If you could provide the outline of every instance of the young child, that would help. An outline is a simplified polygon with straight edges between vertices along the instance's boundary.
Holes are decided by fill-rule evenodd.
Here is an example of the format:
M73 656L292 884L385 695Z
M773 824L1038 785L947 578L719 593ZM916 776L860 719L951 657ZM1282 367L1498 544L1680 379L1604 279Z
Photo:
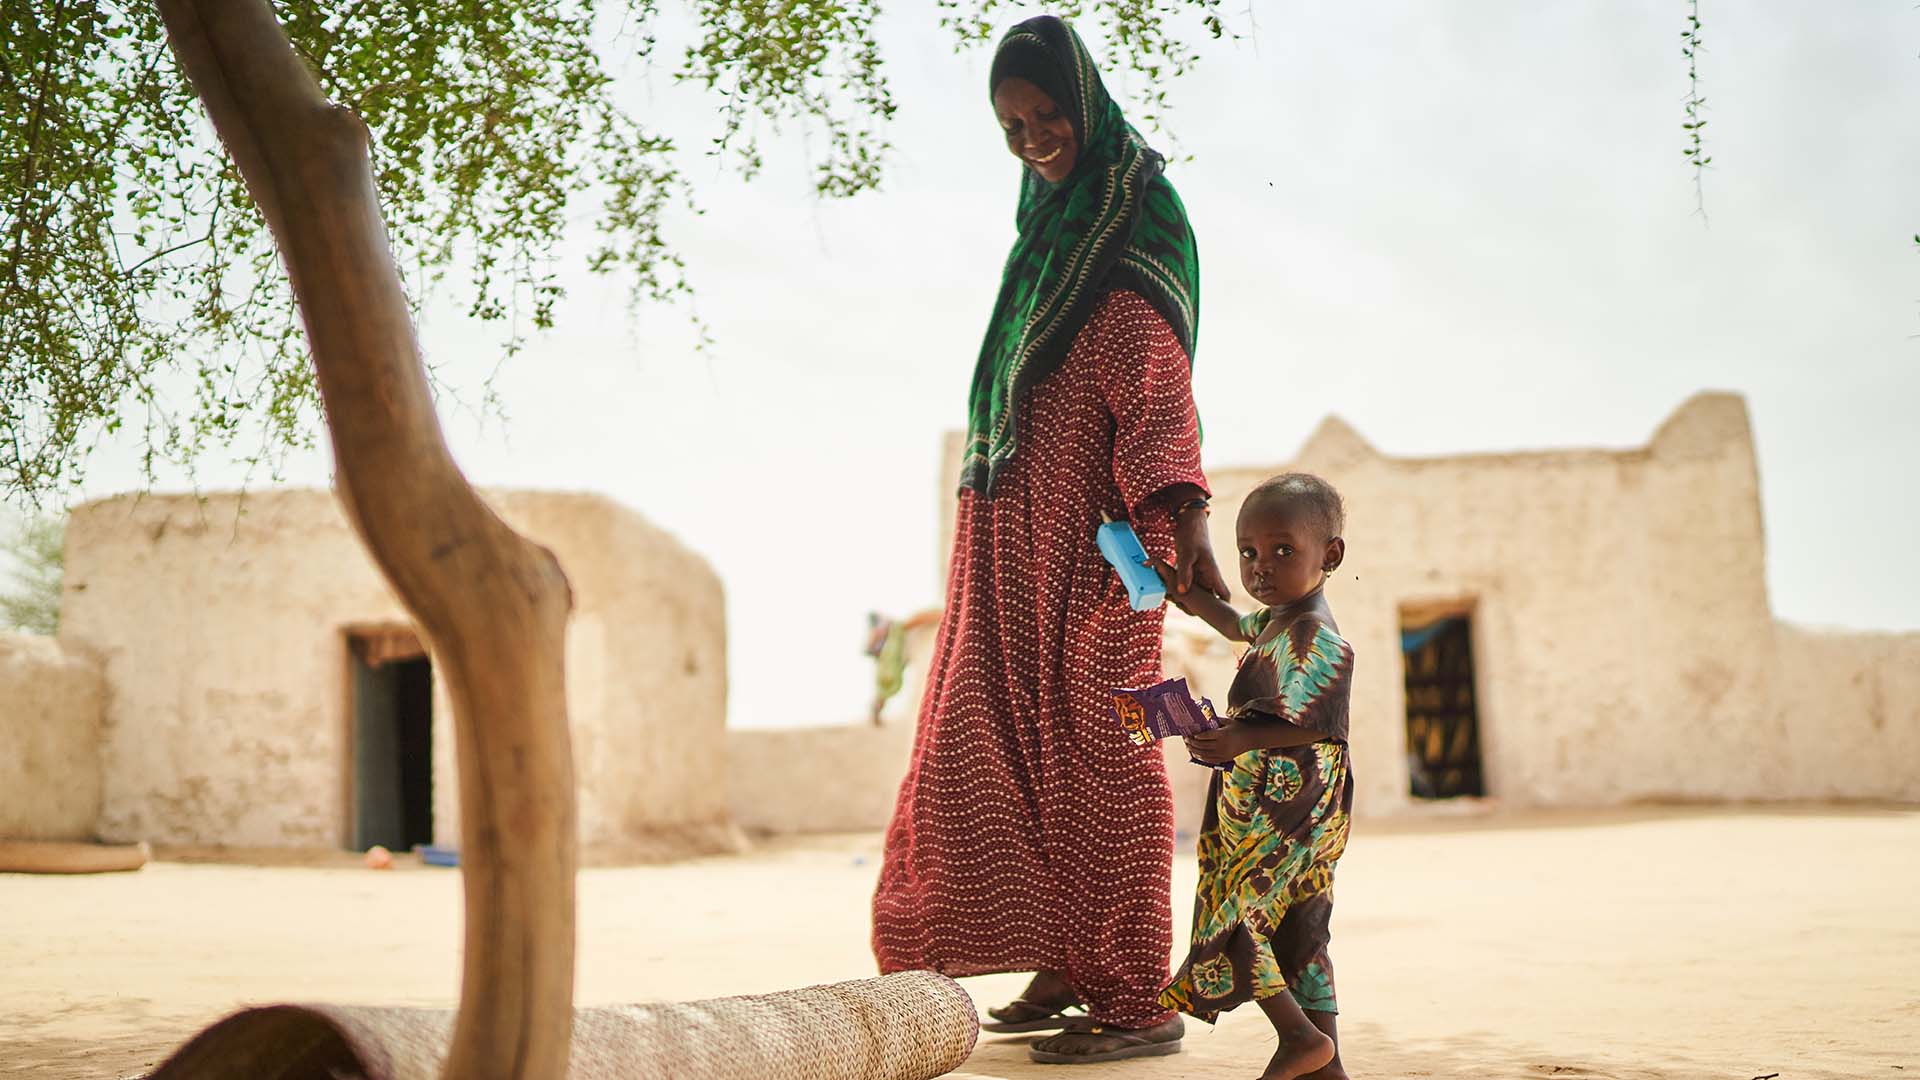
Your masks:
M1194 758L1231 767L1214 775L1198 850L1200 874L1190 953L1159 1001L1208 1022L1245 1001L1256 1000L1275 1028L1279 1044L1261 1080L1345 1080L1337 1051L1333 978L1328 952L1332 873L1347 841L1351 803L1347 742L1353 651L1339 635L1322 589L1344 559L1344 509L1338 492L1317 476L1292 472L1264 482L1247 497L1237 519L1237 544L1242 585L1263 607L1242 619L1230 605L1198 588L1178 593L1170 572L1161 566L1170 598L1229 639L1247 643L1221 728L1186 740Z

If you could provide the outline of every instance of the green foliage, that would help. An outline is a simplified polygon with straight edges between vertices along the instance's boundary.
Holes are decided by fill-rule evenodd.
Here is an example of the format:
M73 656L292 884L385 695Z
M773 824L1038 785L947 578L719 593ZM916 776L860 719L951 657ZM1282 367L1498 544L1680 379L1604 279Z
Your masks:
M660 0L529 0L508 4L407 0L269 0L328 94L366 120L382 208L413 298L445 284L477 319L501 322L509 354L529 331L550 327L561 292L554 255L571 220L597 224L591 270L628 276L637 301L665 301L689 291L686 267L664 232L670 209L693 204L689 155L718 155L748 178L761 168L756 119L825 134L814 182L823 197L848 197L881 183L894 107L873 29L880 0L683 0L695 37L678 58L656 58ZM32 502L79 482L87 452L100 435L131 425L145 435L148 477L162 460L189 464L206 448L258 436L248 461L268 463L311 441L319 408L301 330L269 235L174 61L152 0L0 0L0 287L0 494ZM1185 14L1220 36L1218 0L1072 0L1066 10L1107 31L1119 63L1143 74L1151 119L1164 103L1165 81L1190 69L1196 56L1171 30ZM683 148L681 135L651 128L616 100L606 56L634 54L718 99L722 129L709 145ZM1005 0L940 0L944 20L967 43L983 42Z
M4 549L17 563L7 587L0 591L0 627L49 636L58 632L62 585L63 519L49 517L34 517L16 527L4 544Z
M1220 0L1060 0L1050 10L1073 23L1091 43L1095 34L1104 33L1108 42L1107 68L1141 75L1134 94L1139 110L1130 103L1128 113L1155 127L1164 122L1168 104L1167 92L1172 82L1192 70L1199 56L1173 29L1195 19L1212 38L1232 37L1221 14ZM992 43L1015 17L1012 9L1022 6L1018 0L936 0L942 26L952 31L962 45L976 46Z
M1696 212L1705 217L1703 182L1704 171L1713 159L1705 153L1702 131L1708 122L1700 116L1707 100L1699 93L1697 57L1702 48L1701 28L1702 23L1698 15L1698 0L1688 0L1687 28L1682 31L1683 44L1682 53L1688 64L1689 93L1684 105L1686 119L1681 126L1691 144L1682 150L1693 169L1696 201Z
M705 33L703 41L689 49L679 79L694 81L722 96L726 130L716 139L716 150L733 152L743 174L753 176L763 164L756 141L743 124L755 112L775 121L822 119L830 142L827 159L816 167L816 188L822 196L846 197L879 185L887 143L883 128L895 111L871 28L880 12L879 0L849 0L845 3L742 3L737 0L692 0L692 9Z

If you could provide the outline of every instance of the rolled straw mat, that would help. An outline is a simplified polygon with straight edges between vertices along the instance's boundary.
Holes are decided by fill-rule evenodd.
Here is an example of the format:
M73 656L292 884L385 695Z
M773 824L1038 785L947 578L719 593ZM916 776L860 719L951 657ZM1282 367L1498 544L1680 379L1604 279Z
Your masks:
M955 1070L968 1058L978 1037L978 1017L970 997L951 979L929 972L907 972L876 978L759 995L691 1002L590 1007L575 1010L568 1080L742 1080L926 1080ZM273 1005L236 1012L197 1035L150 1075L149 1080L435 1080L448 1052L454 1016L451 1010L322 1005Z
M139 870L151 858L148 844L104 845L91 843L0 840L0 873L83 874Z

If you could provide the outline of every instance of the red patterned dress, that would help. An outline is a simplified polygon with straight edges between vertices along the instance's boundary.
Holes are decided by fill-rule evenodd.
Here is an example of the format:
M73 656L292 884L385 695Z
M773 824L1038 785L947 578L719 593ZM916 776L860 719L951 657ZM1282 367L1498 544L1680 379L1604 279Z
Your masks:
M1119 519L1173 484L1204 484L1188 359L1167 322L1138 294L1121 290L1100 301L1062 364L1019 405L1019 450L998 476L993 499L960 493L945 609L934 647L915 745L890 828L874 906L874 948L882 972L923 968L958 976L1043 969L1062 973L1100 1021L1124 1027L1148 1027L1171 1016L1155 999L1166 982L1171 939L1170 880L1174 830L1170 790L1160 749L1133 747L1109 714L1111 689L1159 680L1163 610L1136 612L1093 540L1103 511ZM1164 559L1173 553L1168 514L1151 509L1133 517L1146 549Z

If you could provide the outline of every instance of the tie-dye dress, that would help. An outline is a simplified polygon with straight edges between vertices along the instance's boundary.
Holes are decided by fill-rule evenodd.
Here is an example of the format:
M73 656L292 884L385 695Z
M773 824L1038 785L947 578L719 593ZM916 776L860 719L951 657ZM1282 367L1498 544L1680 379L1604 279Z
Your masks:
M1353 652L1338 631L1319 592L1282 610L1265 609L1244 618L1242 628L1255 643L1243 658L1229 695L1229 716L1243 723L1286 723L1326 736L1310 745L1245 753L1213 779L1197 853L1200 871L1190 953L1159 1001L1208 1022L1242 1003L1290 991L1303 1009L1337 1013L1328 949L1334 867L1347 842L1352 798L1347 743Z

